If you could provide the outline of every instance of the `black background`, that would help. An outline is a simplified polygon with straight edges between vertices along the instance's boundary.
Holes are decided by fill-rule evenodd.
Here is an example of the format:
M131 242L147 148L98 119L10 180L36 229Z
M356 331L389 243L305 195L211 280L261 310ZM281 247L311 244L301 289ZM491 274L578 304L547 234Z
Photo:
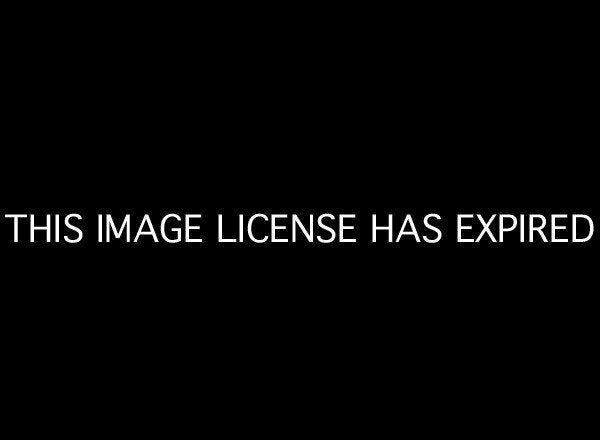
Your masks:
M14 246L3 240L3 324L11 413L22 416L37 408L53 426L82 420L88 426L108 427L114 421L133 420L135 426L174 430L187 421L203 426L207 419L226 429L273 428L281 422L288 433L328 420L331 430L401 428L407 419L427 430L473 428L481 421L488 430L511 429L515 422L532 421L531 427L573 428L573 413L582 421L588 412L585 398L593 392L593 342L597 335L594 275L597 241L586 245L518 246L461 246L455 243L453 219L457 213L585 213L597 219L593 154L597 94L591 30L580 17L549 20L539 15L451 11L310 14L237 10L218 15L211 11L153 15L120 13L100 20L99 12L63 22L29 12L7 34L3 63L3 109L2 212L42 213L151 212L201 213L209 218L219 212L355 212L361 214L361 244L318 247L271 246L259 248L178 247ZM373 213L440 213L447 222L444 241L438 246L371 247L365 221Z

